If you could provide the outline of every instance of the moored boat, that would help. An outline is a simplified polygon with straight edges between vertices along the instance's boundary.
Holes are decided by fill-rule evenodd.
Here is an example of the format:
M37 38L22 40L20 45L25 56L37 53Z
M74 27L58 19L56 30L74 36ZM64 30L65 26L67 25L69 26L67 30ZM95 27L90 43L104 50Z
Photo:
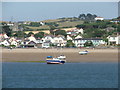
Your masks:
M84 55L88 54L88 51L86 50L84 51L80 51L79 53L80 55Z
M66 56L62 55L58 56L60 57L54 58L51 56L47 56L46 60L47 64L64 64L66 62L65 58L66 60Z

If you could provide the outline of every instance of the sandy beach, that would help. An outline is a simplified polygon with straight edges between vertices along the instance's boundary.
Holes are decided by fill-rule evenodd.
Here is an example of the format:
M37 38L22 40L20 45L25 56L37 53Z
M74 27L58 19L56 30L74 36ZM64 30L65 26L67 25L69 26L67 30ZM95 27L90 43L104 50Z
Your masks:
M61 54L66 55L67 59L66 58L67 62L118 62L118 50L116 49L86 49L90 52L86 55L79 55L78 52L81 51L86 50L84 49L80 49L74 48L76 49L11 49L13 50L7 49L3 49L1 50L2 56L2 62L23 62L21 61L26 62L24 61L28 62L28 61L32 62L30 61L34 62L45 61L46 57L47 56L51 55L55 57L61 55Z

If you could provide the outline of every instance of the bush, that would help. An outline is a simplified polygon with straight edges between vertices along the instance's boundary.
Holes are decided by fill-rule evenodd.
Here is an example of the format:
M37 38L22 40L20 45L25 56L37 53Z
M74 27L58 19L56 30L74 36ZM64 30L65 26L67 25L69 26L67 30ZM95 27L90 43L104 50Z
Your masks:
M66 46L67 47L75 47L75 44L71 41L73 40L68 40Z
M84 45L85 47L90 46L94 46L92 42L93 41L88 41L84 43Z

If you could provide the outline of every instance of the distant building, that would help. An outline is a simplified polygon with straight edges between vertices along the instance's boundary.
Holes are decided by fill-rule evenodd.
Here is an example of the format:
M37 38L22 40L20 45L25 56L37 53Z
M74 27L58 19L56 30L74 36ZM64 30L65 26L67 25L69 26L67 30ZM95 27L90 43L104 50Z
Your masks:
M13 26L15 24L11 23L6 24L9 26Z
M116 24L120 22L120 20L111 20L113 21L109 21Z
M41 25L45 25L45 23L44 22L40 22Z
M96 20L101 20L101 21L105 19L102 17L96 17L95 20L98 21Z

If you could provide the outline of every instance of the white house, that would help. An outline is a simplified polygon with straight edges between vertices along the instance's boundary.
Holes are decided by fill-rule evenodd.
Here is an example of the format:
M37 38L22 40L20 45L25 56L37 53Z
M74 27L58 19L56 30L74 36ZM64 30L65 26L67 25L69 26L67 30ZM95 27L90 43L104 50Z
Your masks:
M73 42L74 43L76 47L84 47L84 44L88 41L92 41L92 42L94 46L98 46L106 43L104 42L106 41L101 40L103 39L91 38L86 39L84 38L80 38L78 39L74 39Z
M107 37L109 45L115 45L116 43L116 45L120 44L120 35L111 35L113 36L109 36Z
M3 37L6 39L10 38L8 37L7 34L3 34Z
M79 39L83 37L79 35L78 34L75 38L75 39Z
M54 40L53 44L59 46L65 46L67 41L66 42L65 37L60 35L61 36L54 37L54 39L52 40Z
M1 42L1 45L8 46L10 45L10 42L7 40L5 40Z
M72 31L67 31L67 35L71 35L72 33Z
M95 20L98 21L96 20L101 20L101 21L105 19L102 17L96 17Z
M9 40L9 42L15 41L17 39L13 37L12 36Z
M15 24L11 23L6 24L9 26L13 26Z
M17 41L12 41L11 44L12 45L18 46L18 45Z
M2 41L3 39L7 39L10 38L6 35L8 34L0 34L0 41Z
M49 35L42 38L42 40L43 44L42 42L42 48L49 48L50 47L50 43L51 44L55 41L53 40L54 36L53 35Z
M42 43L42 48L49 48L51 43L52 42L47 41Z
M77 29L73 30L77 33L79 33L83 34L84 32L85 31L81 28L79 29Z
M67 40L73 40L71 36L69 35L67 35Z
M43 43L44 42L54 42L53 38L55 37L51 35L49 35L42 38Z
M35 35L30 35L32 36L28 37L28 40L32 41L36 41L35 37L33 36Z

